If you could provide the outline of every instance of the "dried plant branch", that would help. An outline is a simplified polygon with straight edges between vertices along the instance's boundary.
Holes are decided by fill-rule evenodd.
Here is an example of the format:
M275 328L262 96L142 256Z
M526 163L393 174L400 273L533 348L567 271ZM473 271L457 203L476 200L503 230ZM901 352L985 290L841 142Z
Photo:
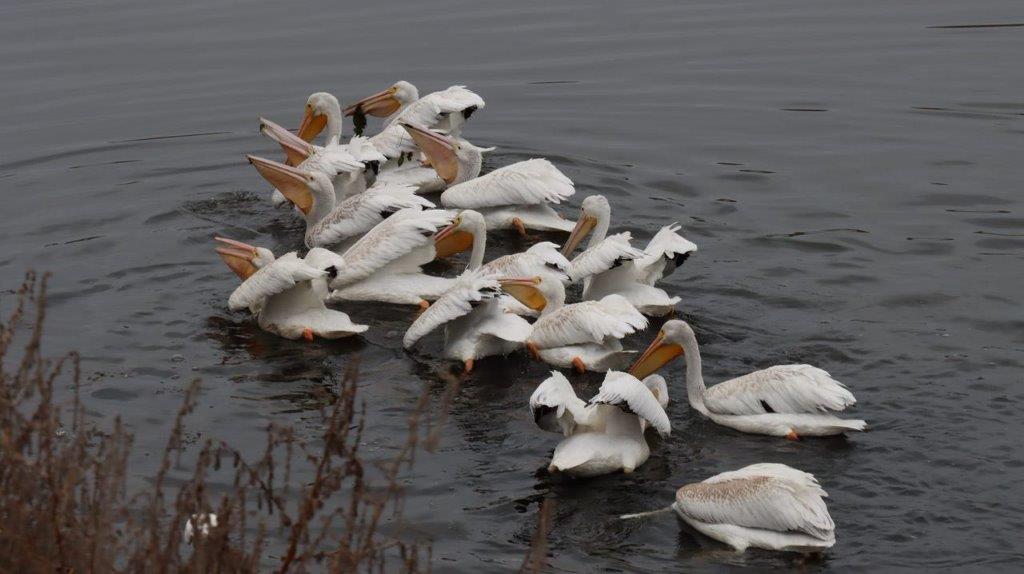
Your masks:
M402 537L401 471L412 464L418 447L435 446L457 388L454 382L444 393L436 415L426 392L410 411L408 435L394 457L371 466L379 471L371 474L359 450L366 423L365 407L357 400L357 369L352 364L340 379L337 390L320 413L323 432L313 440L300 438L291 427L271 423L267 428L265 454L251 461L224 441L206 440L197 450L184 442L187 419L199 400L199 381L188 384L148 492L129 494L127 490L132 438L119 417L102 433L85 414L79 393L80 359L74 352L50 361L40 355L45 314L47 277L28 273L11 311L0 325L0 572L252 572L272 569L283 573L326 569L339 572L401 570L414 572L430 568L430 546ZM299 464L313 469L313 481L302 485L292 484ZM73 390L68 404L63 406L55 390L69 381ZM12 347L30 321L24 345L16 351ZM184 526L191 521L196 536L187 541ZM284 543L279 557L271 554L276 540ZM212 480L220 485L218 497L210 498ZM188 467L192 474L181 480L177 475ZM386 522L389 535L380 532Z

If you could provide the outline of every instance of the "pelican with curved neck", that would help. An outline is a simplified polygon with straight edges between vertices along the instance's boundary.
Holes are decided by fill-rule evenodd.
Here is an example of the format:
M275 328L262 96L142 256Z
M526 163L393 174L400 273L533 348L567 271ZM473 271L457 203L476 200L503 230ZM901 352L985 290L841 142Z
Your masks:
M562 254L567 257L573 253L583 238L589 235L588 249L596 246L605 239L610 226L611 210L608 200L603 195L592 195L583 200L580 217L563 247Z
M436 256L439 260L472 248L466 270L477 270L482 266L486 247L486 226L483 216L478 212L471 210L464 210L457 215L451 224L443 229L435 235L435 246Z
M841 411L857 401L846 387L823 370L809 365L778 365L723 382L708 388L703 379L700 351L693 329L683 320L672 320L667 322L647 349L628 371L639 379L648 376L682 354L686 364L686 387L691 406L715 422L743 432L787 437L794 440L802 436L826 436L864 430L866 421L839 418L827 411Z
M298 136L308 142L312 142L321 131L326 127L327 131L326 136L327 145L339 144L342 130L342 116L339 102L335 96L327 92L315 92L308 97L303 116L298 131Z
M600 195L592 195L583 200L580 216L562 250L563 255L569 256L588 234L590 239L586 250L573 259L571 274L573 281L584 280L583 300L595 300L611 294L621 294L645 315L662 316L670 313L681 299L677 296L673 297L655 284L675 270L698 247L677 233L680 228L678 224L665 225L655 234L642 251L631 246L631 233L623 232L608 236L611 216L611 209L607 199Z

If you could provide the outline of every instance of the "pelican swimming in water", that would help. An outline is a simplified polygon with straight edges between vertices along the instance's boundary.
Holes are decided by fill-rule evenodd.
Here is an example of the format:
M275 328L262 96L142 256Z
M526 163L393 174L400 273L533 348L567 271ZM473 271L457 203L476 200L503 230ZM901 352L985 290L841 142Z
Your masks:
M670 421L663 404L653 390L631 375L622 372L608 371L598 393L586 403L578 397L566 377L557 371L552 371L550 377L540 384L530 398L530 407L537 425L544 430L563 434L566 438L556 446L548 471L559 471L575 477L590 477L619 471L630 473L648 459L651 452L643 432L650 425L663 437L671 433Z
M455 138L460 136L462 126L474 112L486 106L484 100L477 94L464 86L452 86L444 90L430 93L420 99L418 90L414 85L406 81L399 81L389 88L365 98L345 108L344 112L346 116L368 115L385 118L383 133L391 126L403 121L429 128L441 129Z
M607 199L600 195L591 195L583 201L580 216L569 238L563 246L563 255L569 256L586 235L591 235L587 249L572 260L571 276L574 282L582 279L584 283L583 299L598 299L613 293L621 294L646 315L661 316L673 311L680 298L670 296L662 289L655 287L655 283L671 273L697 250L697 246L677 233L680 228L677 224L662 227L642 252L630 246L631 235L627 232L606 236L610 225L611 211Z
M345 113L354 117L357 128L364 122L366 114L387 118L381 131L368 139L388 160L381 168L381 174L391 183L417 184L422 193L444 189L446 183L420 168L419 162L413 160L419 153L408 133L398 124L408 121L425 127L444 130L457 140L461 140L461 126L472 113L484 105L482 98L464 87L457 86L419 98L418 91L411 83L400 81L387 90L368 97L346 108Z
M369 327L353 323L347 314L326 307L324 303L327 293L327 279L345 265L342 257L323 249L314 248L303 258L299 258L293 251L277 259L270 250L217 236L217 241L224 245L216 250L222 259L244 282L229 297L229 308L234 311L246 309L251 311L262 329L289 339L303 338L310 342L316 337L336 339L364 332Z
M482 163L481 149L450 137L412 124L400 124L407 130L431 165L448 186L441 196L441 204L448 208L475 209L483 214L489 229L516 229L524 236L527 229L569 231L574 227L573 222L564 220L551 206L575 194L574 183L546 159L530 159L499 168L485 175L477 177Z
M455 284L414 321L405 334L403 345L408 351L422 338L442 325L444 329L444 357L462 362L466 373L472 372L475 360L489 356L507 354L521 347L533 329L528 321L514 314L506 312L502 299L505 293L520 299L524 305L536 305L544 301L534 292L538 278L496 278L476 270L467 270L456 280Z
M339 103L334 96L326 92L318 92L309 96L297 136L269 119L260 118L260 133L279 143L285 153L286 164L309 171L321 171L332 179L338 201L365 190L373 176L367 170L375 171L387 158L372 145L367 138L354 137L346 145L340 142L342 119ZM326 145L321 146L310 143L325 127L327 128ZM284 196L276 189L271 198L276 207L286 203Z
M330 180L321 172L310 172L280 163L250 155L248 159L265 179L272 184L301 211L306 223L305 242L306 247L321 247L342 250L349 245L348 241L358 239L390 215L404 208L433 208L435 204L414 194L412 188L396 186L376 188L347 198L336 204L335 192Z
M331 278L329 285L332 290L329 300L372 301L400 304L418 305L424 310L455 282L455 278L438 277L425 274L420 267L436 259L435 236L440 228L449 225L456 215L453 211L432 209L422 210L417 207L400 210L375 226L344 252L345 267Z
M865 430L865 421L839 418L828 411L841 411L857 401L846 387L823 370L809 365L778 365L723 382L708 388L703 381L700 351L693 329L683 320L667 321L652 343L629 370L636 377L646 377L682 354L685 360L687 394L692 407L716 423L747 433L786 437L794 440L802 436L826 436Z
M716 475L701 482L685 485L677 490L675 502L666 509L621 516L625 519L637 518L672 510L684 521L700 533L726 544L741 552L750 547L779 551L817 552L835 545L835 526L823 499L828 496L813 475L782 464L761 463Z
M557 281L568 284L569 261L559 253L557 244L542 241L523 252L504 255L484 264L484 256L486 248L486 222L481 214L473 210L462 210L451 224L437 234L435 241L436 256L439 260L471 248L467 269L472 270L480 270L485 276L526 277L538 276L549 281ZM507 304L506 309L520 316L536 316L539 312L518 302L514 299L504 298Z
M544 305L533 305L540 310L540 316L533 325L533 330L525 346L534 357L559 368L574 368L578 371L602 371L624 367L633 352L623 350L621 338L647 327L647 320L636 308L620 295L609 295L599 301L585 301L565 306L565 289L560 281L542 279L537 287L544 299Z
M483 154L495 148L481 148L462 138L454 138L422 127L410 128L403 123L392 126L395 130L400 130L411 146L411 150L424 155L427 159L420 161L389 162L386 167L377 175L377 181L385 183L417 186L417 193L430 193L444 190L453 180L444 178L438 170L430 164L429 155L422 151L424 147L433 147L440 145L434 139L450 142L450 148L457 150L459 174L458 181L465 181L475 178L479 175L482 165ZM415 134L422 130L422 136ZM437 152L446 155L447 151Z

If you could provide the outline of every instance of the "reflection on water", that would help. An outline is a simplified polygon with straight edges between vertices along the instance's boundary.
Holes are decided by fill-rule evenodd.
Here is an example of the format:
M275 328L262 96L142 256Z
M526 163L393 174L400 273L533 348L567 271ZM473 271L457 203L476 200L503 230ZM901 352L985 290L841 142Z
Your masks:
M300 9L272 2L145 5L105 0L84 5L18 4L0 9L1 132L0 307L26 267L53 271L48 346L81 351L89 383L83 392L90 413L101 419L122 415L136 431L135 484L145 484L185 383L199 376L205 386L190 430L257 450L269 421L304 422L334 377L358 361L368 416L367 450L388 449L425 384L437 396L453 373L462 384L437 453L420 457L407 482L410 526L434 540L435 569L442 572L519 567L544 499L556 501L548 549L555 569L652 571L782 567L812 571L978 567L1006 569L1020 560L1018 534L1024 526L1024 469L1020 449L1024 324L1019 286L1024 279L1020 144L1024 83L1018 64L1024 45L1016 2L859 3L784 1L599 3L530 1L493 7L461 0L341 9L328 1ZM590 193L606 194L613 205L615 230L629 230L643 244L659 226L677 221L701 249L668 282L701 342L709 383L785 361L821 365L852 388L872 431L846 439L787 441L745 435L708 423L686 406L681 366L670 370L672 437L654 442L650 461L631 475L569 481L545 471L558 437L534 428L527 398L549 370L522 355L482 360L471 377L438 358L436 336L408 354L400 349L412 309L350 304L342 309L373 328L362 338L311 344L274 338L225 306L237 280L213 254L212 236L227 235L283 253L301 246L302 220L268 203L269 188L245 162L244 153L278 153L256 130L260 114L294 127L307 93L327 89L348 100L401 79L414 81L424 92L464 82L488 99L465 132L476 144L499 147L486 160L485 170L537 156L548 157L578 184L566 216ZM616 515L666 506L680 485L759 461L783 462L817 474L828 491L839 544L817 561L753 551L739 555L693 532L670 515L622 523ZM489 258L559 236L491 235ZM570 377L583 397L597 391L599 374ZM433 273L455 273L465 261L435 265ZM649 333L628 339L630 349L645 346Z

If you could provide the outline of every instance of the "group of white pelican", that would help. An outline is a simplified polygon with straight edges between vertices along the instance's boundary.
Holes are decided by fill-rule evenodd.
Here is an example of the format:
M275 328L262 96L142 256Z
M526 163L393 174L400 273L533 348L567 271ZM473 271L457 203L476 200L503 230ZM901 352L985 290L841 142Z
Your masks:
M321 91L308 97L297 134L261 117L260 131L284 149L282 161L248 155L249 161L274 188L270 196L276 206L290 205L305 221L305 257L294 251L278 257L268 249L217 236L219 255L243 282L229 297L230 310L251 312L262 329L290 339L338 339L368 330L328 304L340 301L370 301L413 306L417 314L402 340L406 350L443 326L443 355L469 373L480 358L522 351L556 368L607 373L598 392L587 401L578 397L567 377L555 369L530 397L530 409L539 428L565 435L556 448L548 470L578 477L633 471L650 457L646 430L670 435L668 384L656 371L682 355L690 407L714 422L744 432L797 439L863 430L866 422L833 415L856 402L851 392L823 370L809 365L779 365L705 387L696 335L684 320L667 320L648 348L626 369L635 352L623 348L622 338L647 328L649 316L670 316L679 300L656 285L698 249L675 224L661 228L643 248L635 247L630 232L611 233L611 205L601 194L585 198L575 223L554 208L575 194L574 183L547 159L522 160L481 175L482 155L494 149L475 146L461 135L468 118L486 105L479 95L460 85L420 97L414 85L403 81L343 108L335 96ZM672 508L692 527L741 551L749 546L779 550L812 551L834 545L834 525L822 498L826 496L813 476L781 464L756 464L679 488ZM519 253L487 259L487 231L509 229L527 239L529 230L569 234L562 244L539 242ZM425 273L423 265L469 250L465 271L453 278ZM368 116L384 118L380 131L371 137L356 135L342 144L342 120L350 115L360 131ZM567 302L568 289L581 293L579 302ZM312 143L326 129L324 145Z

